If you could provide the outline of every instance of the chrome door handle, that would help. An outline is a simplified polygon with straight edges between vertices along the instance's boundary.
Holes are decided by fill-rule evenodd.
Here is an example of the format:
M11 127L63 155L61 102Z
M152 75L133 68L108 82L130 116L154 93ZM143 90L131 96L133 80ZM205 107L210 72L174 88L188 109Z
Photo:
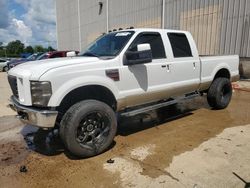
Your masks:
M161 65L162 68L166 68L168 73L169 71L170 73L170 64L166 64L168 65Z
M193 68L196 69L196 64L197 63L193 62Z
M170 72L170 66L171 65L167 64L167 72Z

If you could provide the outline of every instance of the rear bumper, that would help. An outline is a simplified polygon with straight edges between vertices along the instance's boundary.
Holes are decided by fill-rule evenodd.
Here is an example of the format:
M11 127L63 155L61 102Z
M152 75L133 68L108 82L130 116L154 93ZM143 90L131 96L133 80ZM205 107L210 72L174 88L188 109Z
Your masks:
M57 111L51 110L47 110L31 107L27 107L22 105L17 102L13 96L10 99L10 108L17 112L18 114L18 116L17 117L24 123L36 126L43 128L53 128L55 124L58 113Z

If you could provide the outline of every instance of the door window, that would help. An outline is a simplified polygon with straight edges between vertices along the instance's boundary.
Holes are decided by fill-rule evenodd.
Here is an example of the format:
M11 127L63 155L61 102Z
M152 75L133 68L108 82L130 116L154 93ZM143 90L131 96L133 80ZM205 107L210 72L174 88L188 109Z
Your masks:
M172 48L174 57L176 58L183 57L192 57L192 54L189 42L185 34L183 33L168 33L168 35Z
M166 57L165 51L162 39L160 34L158 33L141 33L143 34L139 34L130 46L128 50L131 51L136 51L137 49L137 45L140 44L149 43L151 47L152 54L152 58L155 59L167 58Z

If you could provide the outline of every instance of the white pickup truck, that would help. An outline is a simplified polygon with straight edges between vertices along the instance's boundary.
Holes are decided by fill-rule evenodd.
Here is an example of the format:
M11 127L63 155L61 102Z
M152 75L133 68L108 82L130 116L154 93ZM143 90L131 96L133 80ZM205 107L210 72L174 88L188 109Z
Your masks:
M206 93L209 105L214 109L223 109L229 104L232 94L231 82L238 80L239 76L238 68L239 64L239 59L238 55L226 56L199 57L196 45L190 33L185 31L154 29L131 29L108 33L100 37L95 41L79 56L25 63L12 69L8 73L8 79L13 93L10 106L18 113L18 117L26 123L43 128L53 128L58 126L61 138L67 149L77 156L84 157L94 156L107 150L116 135L117 125L117 114L129 116L155 109L178 102L177 100Z

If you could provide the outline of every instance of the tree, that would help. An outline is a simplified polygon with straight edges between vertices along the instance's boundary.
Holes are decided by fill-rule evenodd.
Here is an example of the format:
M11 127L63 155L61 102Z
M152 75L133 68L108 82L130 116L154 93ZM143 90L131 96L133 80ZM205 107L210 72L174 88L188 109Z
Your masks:
M24 52L24 45L20 40L16 40L16 41L9 42L7 46L6 45L7 53L10 54L19 55L19 54Z
M4 48L3 47L3 42L0 42L0 49Z
M26 54L27 53L29 53L33 54L34 52L34 50L32 46L27 46L25 49Z
M53 47L49 46L48 45L47 51L56 51Z
M45 52L46 51L42 45L36 45L34 48L34 50L36 53L39 52Z
M52 46L48 46L48 48L46 48L41 45L32 46L30 45L25 47L25 46L20 40L16 40L8 43L6 47L3 42L0 42L0 57L6 56L6 55L10 57L18 57L22 54L20 53L36 53L40 52L55 51L55 50Z
M0 57L4 57L6 54L5 55L5 50L3 44L3 42L0 42Z

